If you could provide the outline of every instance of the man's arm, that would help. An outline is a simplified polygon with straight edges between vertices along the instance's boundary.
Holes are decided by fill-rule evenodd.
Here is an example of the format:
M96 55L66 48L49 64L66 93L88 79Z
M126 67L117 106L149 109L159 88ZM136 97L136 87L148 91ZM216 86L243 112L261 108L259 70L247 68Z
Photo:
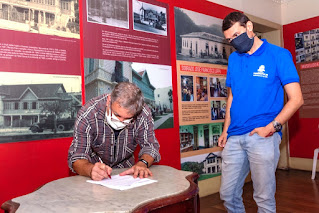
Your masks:
M228 96L226 104L226 110L225 115L224 126L223 131L221 135L218 139L218 144L220 147L224 147L227 141L227 131L230 124L231 119L230 114L230 108L232 103L233 97L232 92L230 87L228 87Z
M154 158L148 154L143 154L140 158L139 160L143 159L143 160L147 162L148 167L149 167L153 164L154 160ZM139 161L134 165L140 165L145 166L143 165L147 166L146 165L144 162L140 161Z
M139 161L131 168L120 174L121 175L125 175L132 174L135 178L138 176L141 178L145 177L152 176L151 170L147 169L155 162L159 162L160 156L159 150L160 146L155 136L154 127L154 123L150 109L148 107L144 107L142 112L144 117L143 122L140 126L135 137L136 142L138 143L141 149L139 155L139 160L144 159L147 163ZM148 163L148 167L147 166Z
M296 82L293 83L285 84L284 88L286 92L288 97L288 101L287 102L280 113L277 116L274 120L278 122L283 125L283 124L287 122L296 111L302 106L304 102L300 86L300 84ZM267 126L254 129L249 135L253 135L255 132L256 133L263 137L271 136L271 135L276 132L271 121Z
M73 164L73 168L76 173L83 176L90 177L91 177L91 172L94 165L87 160L85 159L78 159L80 160L76 160Z
M140 159L135 165L129 169L119 174L121 176L126 175L133 174L134 179L135 178L139 176L141 178L147 178L148 176L152 176L152 172L148 169L152 164L154 162L154 158L151 156L147 154L143 154L140 158ZM142 159L147 162L147 164L141 161L140 160Z
M88 160L84 159L78 159L80 160L76 160L73 164L73 168L77 174L84 176L91 177L92 180L101 180L105 178L108 178L112 171L112 168L104 164L105 163L98 162L94 164L90 163Z

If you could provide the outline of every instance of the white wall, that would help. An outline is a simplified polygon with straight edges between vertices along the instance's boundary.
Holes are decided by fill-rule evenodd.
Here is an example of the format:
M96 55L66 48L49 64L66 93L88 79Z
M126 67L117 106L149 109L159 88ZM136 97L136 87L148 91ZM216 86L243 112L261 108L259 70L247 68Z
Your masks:
M294 0L286 4L282 4L282 25L286 25L287 24L292 23L310 18L314 17L319 16L319 1L317 0Z
M218 0L206 0L212 2L228 7L245 12L246 13L253 15L260 18L265 19L278 24L281 24L281 5L271 0Z
M269 21L279 24L284 25L314 17L319 16L319 0L291 0L287 3L279 4L272 0L235 0L237 1L231 0L206 0L212 2L228 7L239 10L244 12Z

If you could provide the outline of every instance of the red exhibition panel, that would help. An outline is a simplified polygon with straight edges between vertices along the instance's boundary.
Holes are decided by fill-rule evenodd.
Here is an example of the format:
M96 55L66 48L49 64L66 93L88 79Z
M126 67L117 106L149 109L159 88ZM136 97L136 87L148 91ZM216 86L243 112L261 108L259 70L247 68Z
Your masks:
M313 157L314 148L318 148L319 144L319 132L318 130L319 118L313 118L309 117L307 118L301 117L298 111L289 121L289 143L290 157L309 158ZM304 32L318 28L319 17L312 18L289 24L283 26L284 47L288 49L291 53L296 62L296 58L295 35L297 33Z

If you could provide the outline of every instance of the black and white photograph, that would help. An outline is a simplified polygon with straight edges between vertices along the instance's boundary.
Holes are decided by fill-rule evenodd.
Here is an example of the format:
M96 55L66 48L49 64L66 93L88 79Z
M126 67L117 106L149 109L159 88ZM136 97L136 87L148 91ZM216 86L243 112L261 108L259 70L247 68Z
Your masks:
M210 97L227 97L226 79L227 78L219 78L213 77L215 78L210 78Z
M79 4L78 0L61 0L58 4L53 0L40 1L20 0L2 0L0 6L1 4L0 15L0 28L18 31L26 32L43 34L48 35L54 35L63 37L74 38L80 38L79 33Z
M223 123L210 123L206 124L186 125L180 126L180 147L181 153L186 152L203 149L217 147L219 143L216 143L216 138L220 135L222 131Z
M296 33L295 36L295 45L296 59L296 63L306 62L310 62L319 60L319 28L311 30L304 32Z
M173 128L174 123L173 116L173 102L172 79L172 75L171 66L141 63L120 61L85 58L84 60L84 64L86 100L87 101L94 97L111 92L117 83L122 82L131 82L137 85L141 90L144 96L145 103L150 107L154 121L154 128L157 129Z
M195 172L200 175L199 179L197 180L203 180L215 177L220 175L221 173L222 160L220 151L216 152L212 152L193 156L181 158L181 170Z
M39 74L0 72L0 143L8 142L25 141L64 137L68 137L72 136L74 123L77 113L82 105L81 80L81 76L61 75Z
M166 8L151 4L141 1L137 0L133 0L133 8L134 30L146 32L160 35L167 36L167 12Z
M181 93L182 101L194 101L194 97L193 82L193 76L181 75Z
M184 9L175 7L175 15L176 49L177 60L205 63L227 65L229 55L235 50L225 39L222 30L222 19L217 18L199 13Z
M111 26L116 27L129 29L129 4L128 0L87 0L87 21L93 23L94 23Z
M211 101L211 119L214 120L218 120L225 119L226 109L226 100L222 100L218 101Z

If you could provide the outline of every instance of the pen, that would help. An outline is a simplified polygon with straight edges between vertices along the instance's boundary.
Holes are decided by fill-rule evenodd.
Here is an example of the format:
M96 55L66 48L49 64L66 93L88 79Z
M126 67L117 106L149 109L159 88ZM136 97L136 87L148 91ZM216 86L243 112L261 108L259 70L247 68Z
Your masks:
M101 158L99 156L99 159L100 163L104 164ZM111 176L108 174L107 174L110 179L111 179Z

